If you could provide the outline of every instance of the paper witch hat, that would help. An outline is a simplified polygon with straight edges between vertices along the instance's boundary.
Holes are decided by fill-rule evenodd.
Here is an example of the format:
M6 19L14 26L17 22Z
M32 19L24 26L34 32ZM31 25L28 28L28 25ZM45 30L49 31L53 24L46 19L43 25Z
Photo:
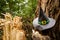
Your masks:
M35 18L33 21L33 25L36 29L43 30L51 28L54 26L56 21L52 18L47 17L43 11L41 7L39 13L39 17Z

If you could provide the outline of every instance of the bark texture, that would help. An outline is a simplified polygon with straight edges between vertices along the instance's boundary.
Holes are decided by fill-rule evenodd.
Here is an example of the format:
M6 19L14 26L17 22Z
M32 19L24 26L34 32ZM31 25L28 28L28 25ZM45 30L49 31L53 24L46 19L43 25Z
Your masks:
M39 9L41 7L45 10L46 13L46 16L53 18L56 20L56 23L55 25L54 28L51 29L50 32L46 34L48 35L51 36L51 40L60 40L60 36L59 36L60 35L60 18L59 17L60 17L60 0L45 0L43 1L43 0L38 0L38 4L37 4L37 7L35 12L35 17L38 17ZM43 4L44 6L42 6ZM45 6L45 9L44 9ZM44 3L44 4L43 3ZM45 4L45 5L44 4Z

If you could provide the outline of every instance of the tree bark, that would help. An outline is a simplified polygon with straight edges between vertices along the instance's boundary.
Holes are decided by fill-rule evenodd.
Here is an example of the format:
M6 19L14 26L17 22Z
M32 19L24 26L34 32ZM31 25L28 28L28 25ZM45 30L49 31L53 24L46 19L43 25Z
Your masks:
M41 7L44 9L42 10L46 10L45 13L46 11L46 16L50 17L56 20L56 24L55 24L54 28L52 28L50 32L46 34L52 37L50 38L53 40L60 40L59 36L60 38L59 34L60 36L60 17L59 19L60 15L60 0L43 0L45 1L41 0L38 0L37 8L36 9L35 13L35 17L38 17L39 9ZM43 8L45 6L46 9ZM46 4L43 6L41 5Z

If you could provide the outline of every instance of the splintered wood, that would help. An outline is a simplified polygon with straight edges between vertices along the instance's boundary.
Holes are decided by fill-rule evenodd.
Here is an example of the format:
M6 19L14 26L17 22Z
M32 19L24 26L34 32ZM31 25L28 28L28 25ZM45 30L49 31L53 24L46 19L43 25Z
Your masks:
M3 26L3 30L4 34L3 32L4 36L3 34L3 40L26 40L25 33L25 32L22 28L22 24L21 19L23 18L16 16L13 18L12 19L12 15L8 13L5 14L3 14L5 17L5 19L0 19L0 26L4 25Z
M33 34L32 32L32 36L33 40L50 40L50 37L48 35L44 36L46 35L41 35L38 31L32 30Z
M3 38L3 40L27 40L26 35L25 37L26 33L22 28L22 26L23 24L21 20L23 18L21 17L16 16L12 18L12 15L8 13L5 14L3 14L5 18L6 19L0 19L0 26L4 27L3 28L3 33L4 31L3 35L4 33ZM41 35L38 31L33 30L32 33L33 31L32 35L32 39L35 40L50 40L49 36L45 36Z

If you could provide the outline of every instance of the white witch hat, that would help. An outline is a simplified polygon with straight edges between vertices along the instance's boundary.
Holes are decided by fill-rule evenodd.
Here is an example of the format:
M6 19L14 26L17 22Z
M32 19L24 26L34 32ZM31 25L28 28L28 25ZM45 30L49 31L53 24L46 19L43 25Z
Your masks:
M55 25L56 21L52 18L47 18L49 19L49 23L45 25L40 25L38 22L38 16L37 18L33 20L33 26L38 29L41 30L45 30L51 28Z
M35 18L33 21L33 26L38 29L41 30L43 30L51 28L55 25L56 21L52 18L47 17L43 11L41 7L40 6L39 17ZM46 21L45 24L41 24L44 22L42 21ZM47 22L47 23L46 24L46 22Z

